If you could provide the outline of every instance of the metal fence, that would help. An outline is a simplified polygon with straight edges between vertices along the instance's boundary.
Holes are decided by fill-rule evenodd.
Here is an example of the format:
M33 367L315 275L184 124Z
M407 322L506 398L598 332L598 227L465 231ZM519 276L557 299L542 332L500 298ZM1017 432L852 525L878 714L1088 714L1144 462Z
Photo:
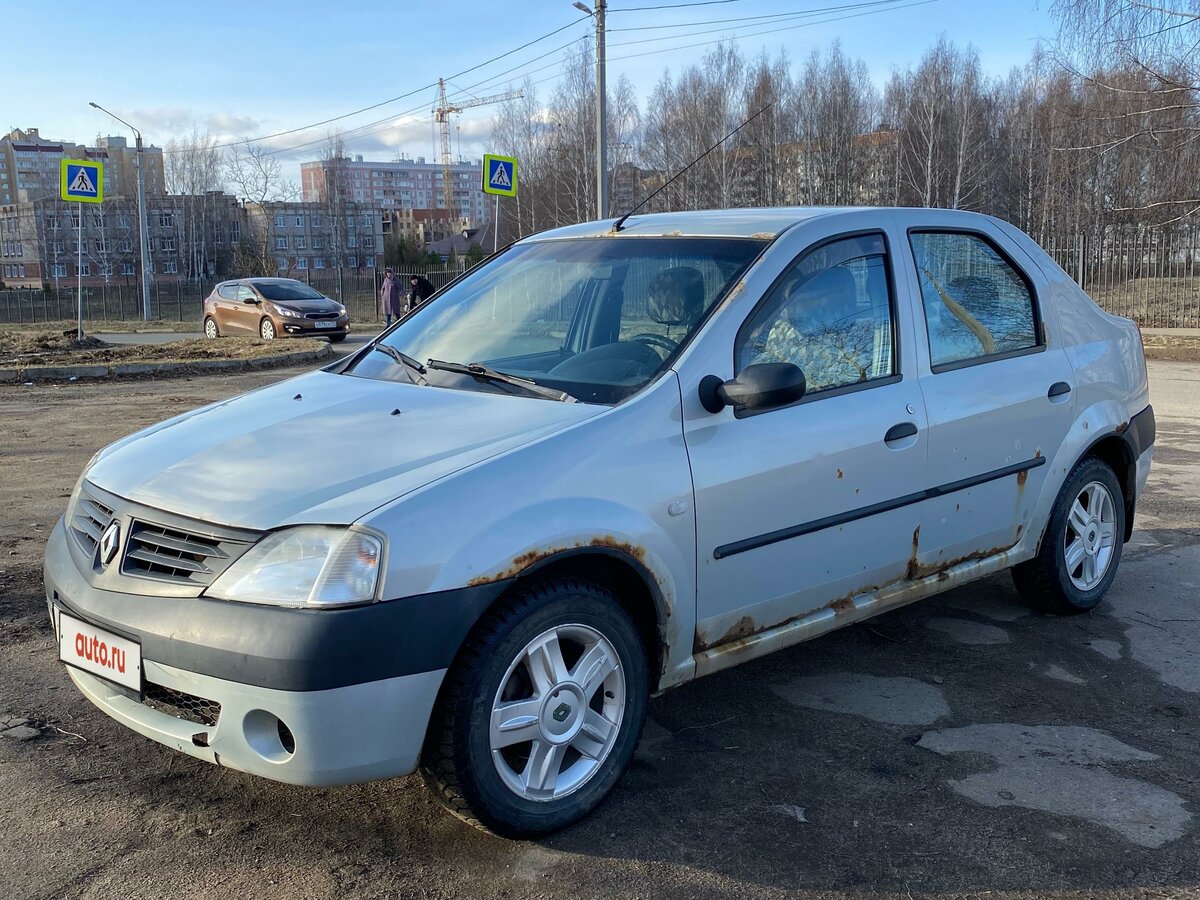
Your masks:
M1147 327L1200 327L1200 224L1191 226L1106 228L1065 238L1047 237L1041 241L1052 257L1106 310L1130 318ZM30 323L75 320L76 296L71 279L63 279L58 287L0 289L0 323ZM343 270L340 283L335 270L288 272L347 305L355 322L380 322L377 298L382 269ZM201 303L217 282L180 280L155 284L151 301L153 319L199 323ZM84 321L141 320L141 298L136 284L115 284L84 287ZM465 260L456 268L403 267L401 271L421 274L439 288L465 270Z
M74 282L64 277L58 287L0 289L0 323L29 324L76 320L77 296ZM316 289L346 305L354 322L381 322L377 293L384 274L382 269L343 270L340 280L335 270L291 271L287 276L308 282ZM158 321L193 322L199 330L202 301L221 280L181 280L173 282L159 281L152 286L151 318ZM105 285L85 285L83 289L83 318L85 322L137 321L143 319L140 289L137 284L115 283ZM401 267L403 274L418 274L426 278L438 289L465 271L465 263L457 267Z

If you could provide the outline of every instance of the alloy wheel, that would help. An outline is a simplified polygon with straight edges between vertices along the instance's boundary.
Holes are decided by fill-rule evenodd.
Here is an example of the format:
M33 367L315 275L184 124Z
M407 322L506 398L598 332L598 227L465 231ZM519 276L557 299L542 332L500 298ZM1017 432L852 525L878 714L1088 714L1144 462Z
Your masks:
M1070 507L1064 534L1064 556L1066 569L1073 585L1081 591L1090 591L1102 581L1112 561L1116 539L1115 528L1115 503L1107 487L1095 480L1083 487Z
M276 336L274 325L269 319L264 319L260 327L260 334L263 340L273 340Z
M523 799L537 801L557 800L578 790L596 774L613 747L621 728L625 702L626 682L616 649L604 635L588 625L570 624L553 627L532 639L510 664L493 701L489 731L489 745L494 766L506 786Z

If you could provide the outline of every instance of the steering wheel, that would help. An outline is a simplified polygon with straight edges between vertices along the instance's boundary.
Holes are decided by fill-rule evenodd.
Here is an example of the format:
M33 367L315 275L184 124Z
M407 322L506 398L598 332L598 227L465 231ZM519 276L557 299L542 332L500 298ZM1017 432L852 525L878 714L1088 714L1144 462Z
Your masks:
M631 341L641 342L665 351L668 355L678 349L678 342L659 334L653 333L638 333L627 339Z

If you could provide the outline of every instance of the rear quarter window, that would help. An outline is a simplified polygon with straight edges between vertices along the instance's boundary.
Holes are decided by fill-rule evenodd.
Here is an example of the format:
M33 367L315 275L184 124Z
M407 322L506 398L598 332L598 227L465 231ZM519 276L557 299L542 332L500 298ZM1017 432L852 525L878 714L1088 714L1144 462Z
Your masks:
M1039 346L1037 315L1032 288L1027 278L987 239L978 234L938 231L910 233L910 241L920 285L930 351L930 362L933 369L1033 349Z

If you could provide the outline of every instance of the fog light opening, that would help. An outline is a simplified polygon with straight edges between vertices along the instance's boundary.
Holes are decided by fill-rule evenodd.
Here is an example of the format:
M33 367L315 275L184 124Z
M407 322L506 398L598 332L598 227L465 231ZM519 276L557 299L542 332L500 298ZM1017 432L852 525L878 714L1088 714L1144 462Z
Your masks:
M295 754L295 740L292 733L285 723L281 720L277 720L277 728L279 740L284 751L289 755Z
M264 710L258 709L247 713L243 720L243 732L248 745L265 760L277 763L284 763L291 759L295 751L296 745L294 735L285 723L273 714Z

